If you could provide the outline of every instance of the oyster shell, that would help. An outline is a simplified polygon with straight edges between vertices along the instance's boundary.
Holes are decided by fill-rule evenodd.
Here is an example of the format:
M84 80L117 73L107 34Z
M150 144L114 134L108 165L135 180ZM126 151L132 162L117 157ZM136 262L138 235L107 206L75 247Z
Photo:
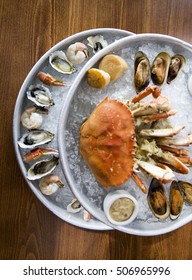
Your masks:
M33 164L29 169L27 173L27 178L30 180L34 180L39 179L51 173L56 167L58 163L59 158L54 156L52 158L39 161Z
M37 146L40 145L50 142L54 138L54 134L48 131L44 130L39 130L35 129L37 130L33 130L26 133L18 140L18 145L22 148L28 148L32 149Z
M160 52L155 58L152 64L151 71L151 76L152 80L155 85L159 85L159 86L163 84L167 77L170 63L171 62L171 58L169 54L165 52Z
M170 189L170 195L169 199L170 203L170 218L173 220L179 217L180 214L182 210L183 206L183 194L181 190L180 186L177 181L173 181L171 184Z
M170 84L172 80L174 80L177 76L186 62L185 58L181 55L177 54L171 58L171 62L169 68L167 80L167 83Z
M98 35L94 36L91 36L87 38L88 42L88 46L89 46L93 49L93 53L97 53L100 50L107 46L108 44L107 42L102 35Z
M49 62L52 67L57 71L64 74L71 74L77 70L74 66L68 59L63 51L54 51L49 57Z
M80 212L83 208L80 203L76 198L73 198L70 204L68 204L67 209L68 212L72 213L76 213Z
M48 88L42 85L31 85L28 89L26 93L27 94L27 98L32 101L38 106L43 107L48 107L54 105L54 101L53 101L51 93Z
M158 219L163 220L167 218L169 216L170 210L166 197L165 190L163 184L158 180L154 178L153 178L150 185L147 198L149 206L152 212Z
M140 51L138 52L137 52L135 56L134 69L134 84L137 91L138 92L142 90L146 87L147 87L150 81L150 64L149 60L146 55L146 54Z
M187 182L181 181L178 182L184 194L184 200L189 203L192 204L192 184Z

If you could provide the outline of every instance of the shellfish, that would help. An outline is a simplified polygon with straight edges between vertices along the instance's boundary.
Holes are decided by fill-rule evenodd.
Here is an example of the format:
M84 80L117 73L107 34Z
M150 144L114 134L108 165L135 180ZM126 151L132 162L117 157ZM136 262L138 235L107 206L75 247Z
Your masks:
M177 218L178 218L181 213L183 206L183 196L179 183L175 181L174 180L171 184L170 189L170 195L169 199L170 203L170 218L173 220Z
M40 127L43 122L43 118L41 114L39 114L39 111L35 106L27 108L22 114L21 117L21 122L23 126L30 130L32 129L36 129Z
M137 52L135 56L134 69L134 83L135 87L138 92L142 90L146 87L147 87L150 81L150 63L148 58L144 52L140 51L138 52Z
M75 198L74 197L70 203L69 205L68 203L67 210L68 212L72 213L76 213L80 212L83 208L79 201Z
M170 209L167 200L164 187L162 183L158 180L154 178L153 178L149 187L147 198L149 206L152 212L158 219L162 220L166 219L169 215L170 213Z
M42 193L46 195L51 195L55 193L59 188L63 188L64 186L64 185L61 180L58 176L58 175L53 174L49 174L42 178L41 179L39 182L39 187Z
M31 85L28 89L26 93L27 94L27 98L32 101L38 106L43 107L48 107L54 105L54 102L52 98L51 93L48 88L42 85Z
M184 200L191 204L192 204L192 184L187 182L181 181L178 182L178 183L180 186L184 194Z
M59 154L57 150L52 148L41 148L37 147L30 151L25 154L24 153L23 159L25 162L29 162L33 160L35 160L39 158L44 156L51 155L59 156Z
M181 70L184 65L186 61L184 57L181 55L177 54L175 55L171 58L171 62L169 68L168 74L167 81L168 84L175 79Z
M52 67L57 71L64 74L71 74L77 70L74 66L68 59L63 51L54 51L49 57L49 62Z
M151 76L152 80L155 85L159 85L159 86L163 84L167 77L170 63L171 62L171 58L169 54L165 52L160 52L155 58L152 64L151 71Z
M88 42L88 46L89 46L93 49L93 53L95 53L107 46L108 44L107 42L102 35L95 35L97 36L92 37L94 36L91 36L87 38Z
M44 145L42 144L49 143L54 138L54 134L48 131L44 130L40 130L36 129L29 132L26 132L18 141L18 145L22 148L28 148L32 149L39 145Z
M44 83L48 85L59 86L64 86L64 83L60 80L54 77L48 73L45 73L41 71L37 74L38 79Z
M68 47L66 54L67 57L73 64L77 65L83 63L85 59L89 57L89 54L87 46L85 46L85 44L78 42L76 42Z
M30 180L34 180L39 179L51 173L56 167L58 163L59 158L54 156L49 159L44 159L46 160L39 161L33 164L28 170L27 174L27 178Z

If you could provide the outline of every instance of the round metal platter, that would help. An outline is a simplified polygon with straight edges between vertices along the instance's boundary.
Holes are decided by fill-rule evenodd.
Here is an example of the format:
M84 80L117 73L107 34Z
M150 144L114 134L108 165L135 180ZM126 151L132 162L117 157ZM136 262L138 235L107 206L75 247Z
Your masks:
M147 201L147 196L139 190L135 183L130 179L119 187L127 190L138 200L139 206L139 213L137 217L133 222L126 226L115 226L108 221L103 211L103 201L108 192L115 188L104 188L98 183L79 153L79 133L82 123L91 113L97 104L107 96L112 98L123 99L129 99L135 96L136 93L133 85L134 71L134 59L136 51L142 51L146 53L151 63L157 54L164 51L169 53L172 57L175 54L182 54L186 59L186 64L182 71L174 81L169 86L166 82L161 88L162 94L168 97L170 101L171 107L177 110L176 114L172 119L173 123L183 123L186 127L186 133L191 132L192 116L191 117L192 103L192 98L187 87L187 83L192 71L192 46L185 42L176 38L165 35L155 34L140 34L124 38L116 42L105 48L88 61L77 77L70 90L63 107L61 113L58 131L58 143L61 163L63 170L65 180L82 205L96 218L109 226L126 233L144 236L149 236L163 234L174 230L184 225L192 220L192 207L185 202L181 215L175 221L169 218L164 221L159 221L152 213L149 208ZM97 66L102 57L110 53L113 53L121 56L128 62L128 70L124 76L101 89L95 89L90 87L87 83L86 74L89 69ZM176 179L190 182L192 174L190 169L189 174L185 175L175 173ZM148 187L150 183L151 177L142 178ZM169 183L166 188L166 195L169 196ZM151 80L149 86L153 84Z
M88 43L87 38L90 36L102 35L106 41L110 44L117 40L133 34L131 32L124 30L108 28L101 28L99 29L94 29L81 32L67 38L58 43L54 46L41 57L28 74L19 92L15 107L13 121L13 134L14 146L18 162L23 175L26 180L29 187L40 201L52 212L66 222L67 222L76 226L92 230L111 230L112 228L104 223L94 218L90 219L89 221L85 221L83 217L84 212L83 210L77 213L70 213L66 210L68 205L74 197L74 196L69 187L65 184L64 188L60 189L54 194L47 196L42 194L38 186L39 180L31 181L26 178L27 171L32 164L23 162L23 156L28 150L19 148L17 140L28 130L22 126L20 120L22 112L28 107L34 105L31 101L27 99L26 92L30 85L43 84L37 78L37 74L39 71L43 71L57 77L67 85L62 87L44 85L50 89L55 105L51 107L47 116L43 116L43 123L40 129L45 129L54 133L54 140L47 145L42 146L57 149L57 129L60 112L67 97L70 87L80 71L87 62L89 60L86 60L81 64L77 66L77 71L69 75L59 73L52 68L49 63L49 55L55 51L60 50L65 52L68 46L77 42L81 42L87 45ZM63 182L63 173L60 164L55 169L54 174L57 174ZM94 54L92 49L88 46L90 59Z

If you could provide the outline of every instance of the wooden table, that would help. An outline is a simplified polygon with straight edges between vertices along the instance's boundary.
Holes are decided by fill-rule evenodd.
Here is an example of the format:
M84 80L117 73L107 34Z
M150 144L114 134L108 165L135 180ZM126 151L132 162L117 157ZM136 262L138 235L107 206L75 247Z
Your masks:
M19 90L25 78L32 67L43 54L59 41L71 35L84 30L95 28L107 27L124 29L136 33L159 33L171 35L187 41L192 41L192 11L191 0L126 0L96 0L92 1L86 0L26 0L22 1L8 0L0 0L1 35L0 45L1 53L0 74L1 80L0 109L0 140L1 146L0 175L0 259L136 259L192 259L192 222L179 229L167 234L151 237L143 237L126 234L115 230L100 232L78 228L63 221L46 208L36 197L29 188L20 171L14 151L12 137L12 122L14 107Z

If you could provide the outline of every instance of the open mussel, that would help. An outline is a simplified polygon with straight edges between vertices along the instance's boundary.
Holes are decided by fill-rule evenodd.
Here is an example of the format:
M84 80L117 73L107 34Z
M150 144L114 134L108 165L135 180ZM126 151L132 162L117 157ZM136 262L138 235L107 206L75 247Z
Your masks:
M51 93L48 88L42 85L31 85L28 89L26 93L27 94L27 98L32 101L38 106L43 107L48 107L54 105L54 102L52 98Z
M170 218L173 220L179 217L180 214L182 210L183 206L183 195L182 191L178 182L174 181L171 183L170 190L170 198L169 196L170 204Z
M137 91L138 92L139 92L145 88L146 87L147 87L150 81L150 64L149 60L144 52L140 51L138 52L137 52L135 56L134 69L134 84Z
M27 173L27 178L30 180L34 180L39 179L51 173L56 167L58 163L59 158L55 156L54 156L49 159L42 160L37 162L30 167Z
M70 74L78 70L74 67L74 66L68 59L63 51L54 51L49 57L49 62L52 67L57 71L64 74Z
M171 58L169 54L165 52L160 52L155 58L152 64L151 71L151 78L154 84L159 86L162 85L167 78L169 67L171 60Z
M40 130L36 129L25 133L18 141L18 145L22 148L28 148L32 149L37 146L40 145L44 145L42 144L49 143L54 138L54 134L50 132L45 130Z
M166 197L165 190L163 184L158 180L154 178L153 178L149 187L148 194L147 198L149 206L152 212L159 220L163 220L167 218L169 216L170 210Z
M178 183L180 186L184 194L184 200L189 203L192 204L192 184L187 182L181 181L178 182Z
M175 55L171 58L171 62L169 68L167 80L167 83L170 84L172 80L174 80L177 76L184 65L186 61L184 57L181 55L177 54Z

